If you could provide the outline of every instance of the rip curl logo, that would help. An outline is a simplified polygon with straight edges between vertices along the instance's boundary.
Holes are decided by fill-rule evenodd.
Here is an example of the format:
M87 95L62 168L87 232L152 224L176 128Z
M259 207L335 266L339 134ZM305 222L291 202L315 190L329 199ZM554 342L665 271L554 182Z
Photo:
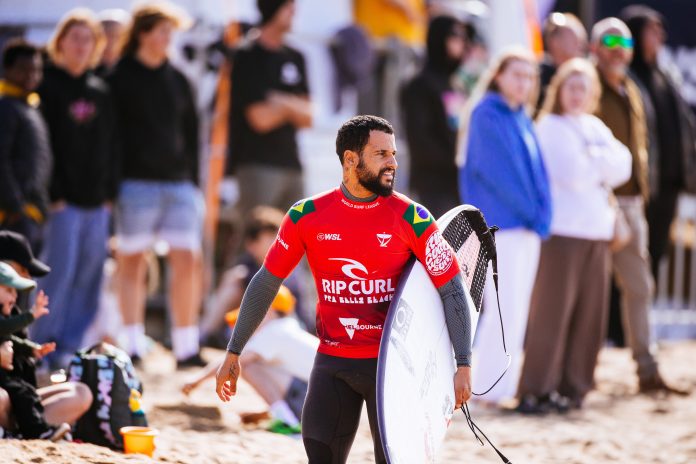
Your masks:
M359 324L359 318L347 318L339 317L338 319L343 326L350 339L352 340L356 330L360 331L367 330L382 330L382 324Z
M392 235L391 234L381 233L377 233L376 236L379 242L380 246L386 248L392 237Z
M438 276L443 274L449 270L453 262L453 254L449 246L443 238L440 232L436 230L431 234L426 243L426 266L429 273L434 276Z
M362 263L355 260L347 258L329 258L330 261L343 261L348 263L341 267L342 272L348 277L355 280L365 280L365 277L360 277L354 274L354 270L359 270L366 274L367 276L368 272L366 268Z

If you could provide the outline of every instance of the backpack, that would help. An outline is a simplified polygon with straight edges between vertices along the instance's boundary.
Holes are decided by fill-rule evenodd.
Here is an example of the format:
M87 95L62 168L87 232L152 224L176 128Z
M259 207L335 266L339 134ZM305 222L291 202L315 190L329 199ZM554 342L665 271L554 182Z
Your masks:
M99 343L91 347L77 352L69 364L68 380L82 382L90 388L93 396L93 402L90 408L78 421L74 429L73 437L86 442L121 450L123 449L123 440L119 430L126 426L146 426L147 422L139 401L143 386L136 375L135 370L129 357L125 352L107 343Z

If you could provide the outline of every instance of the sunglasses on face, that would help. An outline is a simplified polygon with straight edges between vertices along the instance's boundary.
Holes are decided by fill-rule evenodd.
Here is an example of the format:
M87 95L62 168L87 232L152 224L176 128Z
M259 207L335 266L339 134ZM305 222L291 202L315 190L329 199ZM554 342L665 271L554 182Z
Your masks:
M607 34L601 38L601 43L605 48L613 49L619 47L625 49L632 49L634 42L632 38L628 38L618 35Z

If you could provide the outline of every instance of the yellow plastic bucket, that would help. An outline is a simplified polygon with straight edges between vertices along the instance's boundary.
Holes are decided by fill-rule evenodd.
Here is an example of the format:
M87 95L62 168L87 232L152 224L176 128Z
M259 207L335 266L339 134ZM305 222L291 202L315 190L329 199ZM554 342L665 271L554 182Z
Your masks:
M143 427L129 426L120 428L120 432L124 440L124 452L127 454L140 453L151 457L154 451L155 447L154 439L160 433L155 429L148 427Z

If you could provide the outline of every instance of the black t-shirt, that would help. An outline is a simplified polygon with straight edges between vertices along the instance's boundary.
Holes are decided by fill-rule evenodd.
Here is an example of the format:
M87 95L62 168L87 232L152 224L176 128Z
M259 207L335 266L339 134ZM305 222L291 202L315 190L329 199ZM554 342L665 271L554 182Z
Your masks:
M228 172L234 172L238 166L252 164L294 169L300 169L295 127L288 123L263 134L255 132L250 126L245 114L247 108L252 104L265 101L270 91L278 91L305 96L309 94L304 58L300 52L287 46L274 50L267 49L256 41L251 41L236 52L233 62L230 125Z

